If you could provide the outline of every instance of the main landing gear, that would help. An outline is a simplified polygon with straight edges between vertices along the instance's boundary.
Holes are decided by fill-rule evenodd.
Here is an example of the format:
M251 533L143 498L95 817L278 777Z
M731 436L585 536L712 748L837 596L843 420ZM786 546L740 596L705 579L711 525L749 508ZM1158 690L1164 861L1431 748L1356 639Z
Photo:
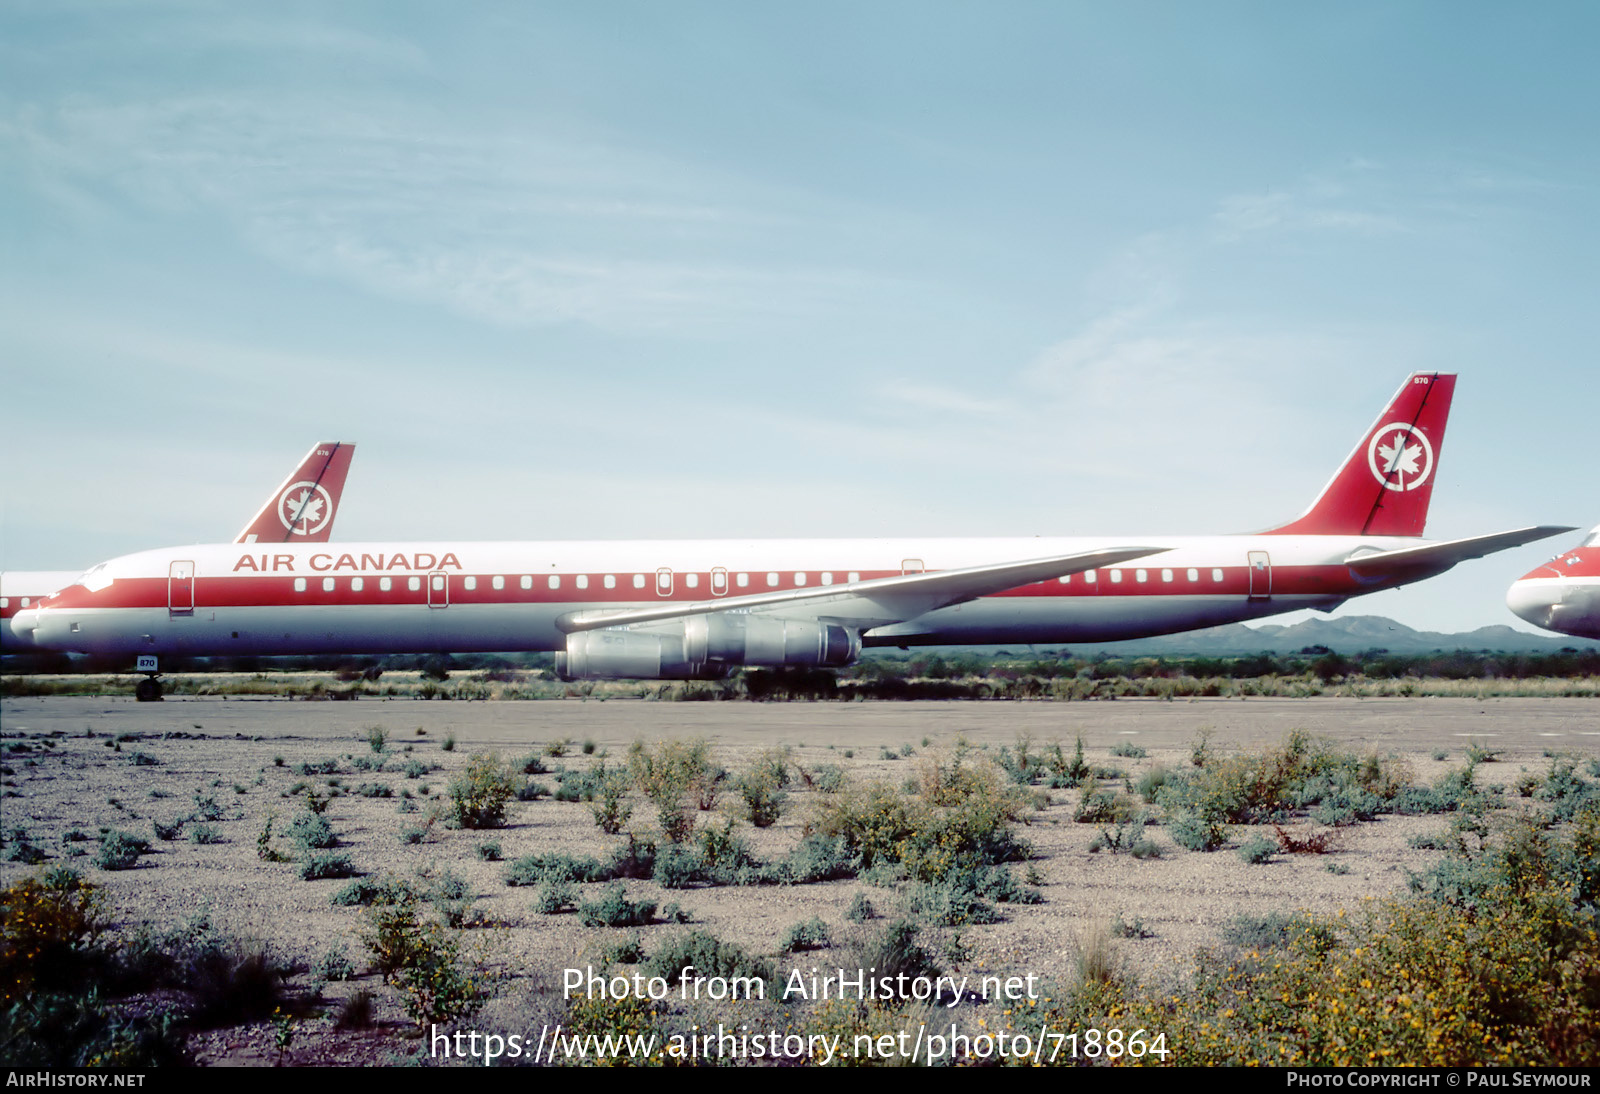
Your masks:
M136 701L141 702L161 701L163 697L163 688L159 678L158 663L157 657L153 655L140 655L137 660L135 671L143 674L145 678L137 684L135 692Z

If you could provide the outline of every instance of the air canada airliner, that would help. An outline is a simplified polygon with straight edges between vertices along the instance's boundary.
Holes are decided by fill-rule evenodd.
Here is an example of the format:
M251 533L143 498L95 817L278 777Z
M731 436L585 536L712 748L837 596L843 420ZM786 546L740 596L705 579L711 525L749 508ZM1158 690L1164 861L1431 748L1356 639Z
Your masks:
M355 446L351 442L319 442L269 497L233 542L327 542L331 536L336 512ZM0 648L9 653L35 648L12 632L11 623L13 615L81 577L82 570L60 571L9 571L0 573Z
M1596 526L1582 543L1530 572L1513 584L1507 594L1507 605L1516 615L1542 628L1581 637L1600 639L1600 526Z
M1349 598L1422 580L1461 562L1569 530L1537 526L1437 543L1421 540L1456 376L1419 372L1409 377L1310 508L1288 524L1252 535L1153 537L707 541L346 543L336 546L241 544L171 548L114 558L16 618L16 625L40 648L138 656L149 667L158 655L556 651L558 669L566 678L715 678L745 666L846 666L867 646L1104 642L1201 628L1307 608L1332 609Z

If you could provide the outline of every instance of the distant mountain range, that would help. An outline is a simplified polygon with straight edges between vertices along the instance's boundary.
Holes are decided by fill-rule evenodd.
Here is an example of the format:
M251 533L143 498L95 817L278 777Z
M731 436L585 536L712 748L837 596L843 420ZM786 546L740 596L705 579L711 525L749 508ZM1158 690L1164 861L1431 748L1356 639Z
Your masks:
M1471 631L1452 634L1420 631L1380 616L1351 616L1326 619L1313 619L1291 625L1264 625L1256 627L1234 624L1161 637L1095 645L1075 645L1064 647L1078 657L1103 652L1118 655L1148 655L1229 656L1259 653L1288 654L1319 645L1343 654L1382 648L1394 653L1416 654L1457 650L1553 653L1565 648L1584 650L1600 649L1600 642L1561 635L1535 635L1502 625L1485 626Z

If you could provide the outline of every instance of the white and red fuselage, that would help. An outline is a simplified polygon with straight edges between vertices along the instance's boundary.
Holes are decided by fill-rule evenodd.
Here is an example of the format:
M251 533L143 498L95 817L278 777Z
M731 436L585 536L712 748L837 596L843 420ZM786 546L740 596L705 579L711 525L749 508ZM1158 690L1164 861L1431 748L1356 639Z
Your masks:
M1421 372L1410 377L1309 510L1291 523L1256 535L1189 537L680 541L211 545L143 552L106 562L12 622L36 647L97 653L218 655L329 653L559 651L562 670L576 676L690 677L719 674L744 665L837 665L851 662L863 645L1058 643L1110 641L1201 628L1306 608L1330 608L1350 597L1427 578L1463 561L1564 530L1534 527L1434 544L1420 540L1456 377Z
M434 652L560 650L567 638L557 621L576 612L635 609L862 582L925 570L938 571L1117 547L1127 539L967 539L581 542L276 545L269 551L234 545L167 549L126 556L106 564L53 598L33 631L36 645L93 652L288 654L322 652ZM1092 569L1018 587L874 629L863 638L866 645L1108 641L1216 625L1310 607L1325 607L1397 582L1358 576L1344 562L1358 548L1394 549L1417 541L1398 537L1259 536L1185 538L1139 537L1139 544L1164 550L1145 561Z
M1540 627L1576 636L1600 639L1600 527L1596 527L1580 545L1556 557L1525 575L1511 586L1507 595L1507 604L1516 615Z

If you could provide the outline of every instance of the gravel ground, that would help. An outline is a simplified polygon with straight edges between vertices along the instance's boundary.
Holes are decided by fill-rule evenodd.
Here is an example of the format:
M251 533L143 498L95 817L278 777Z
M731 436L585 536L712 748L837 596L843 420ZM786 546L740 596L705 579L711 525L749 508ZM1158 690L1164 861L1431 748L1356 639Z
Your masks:
M287 793L297 782L327 783L293 773L297 764L337 758L344 789L382 783L396 797L339 796L326 812L345 852L365 875L451 869L469 882L486 926L466 935L508 979L478 1025L534 1023L548 1006L532 989L556 985L564 968L588 965L621 932L581 927L575 915L543 916L532 910L534 890L505 885L505 862L480 861L477 844L497 840L504 861L544 850L603 856L619 839L601 835L584 803L512 802L507 827L491 832L453 831L436 824L422 844L403 843L398 833L424 816L397 812L405 790L425 809L474 753L493 749L508 760L563 738L574 742L554 765L586 766L583 741L617 759L635 739L705 736L720 764L737 773L765 748L787 743L802 767L838 763L854 778L900 780L962 737L992 752L1027 733L1038 746L1083 737L1090 762L1120 768L1133 782L1154 764L1183 767L1201 729L1219 751L1279 742L1291 727L1332 738L1354 750L1397 754L1424 785L1463 761L1469 741L1499 751L1498 761L1480 767L1481 780L1507 785L1524 771L1544 772L1549 749L1593 758L1600 748L1593 702L1582 700L1267 700L1206 702L829 704L296 702L195 699L142 705L118 700L51 698L4 701L0 715L6 746L2 824L105 887L121 928L170 928L203 911L216 925L308 966L337 944L361 967L360 911L328 904L344 880L301 881L294 864L261 861L256 838L271 815L279 834L301 804ZM1148 861L1088 850L1099 829L1071 821L1078 791L1057 791L1021 834L1033 845L1044 902L1004 908L1004 922L963 931L967 971L1070 979L1081 939L1117 920L1141 920L1150 937L1118 940L1117 957L1132 974L1152 982L1181 976L1236 916L1277 911L1358 912L1363 903L1405 891L1408 873L1427 868L1440 854L1409 847L1410 837L1446 828L1441 817L1389 817L1339 830L1330 855L1278 855L1263 865L1249 865L1231 850L1207 854L1179 850L1162 827L1147 830L1164 854ZM817 916L839 942L856 930L843 914L858 891L892 914L897 895L853 880L809 886L668 890L635 880L627 894L684 905L698 928L772 956L790 925ZM307 1021L291 1058L303 1062L371 1062L410 1048L396 1036L405 1021L391 993L380 992L378 1032L332 1035L326 1022ZM271 1027L245 1027L197 1037L193 1045L203 1063L273 1062ZM100 826L126 829L153 842L136 869L108 873L91 865L95 842L63 842L74 829L93 837ZM780 822L766 831L742 827L761 858L780 856L801 840L817 794L797 787ZM184 816L209 797L221 812L218 843L153 840L152 824ZM364 730L372 725L389 731L388 760L378 774L354 770L352 759L371 755ZM779 971L845 964L846 948L777 959ZM645 950L683 926L656 925L643 930ZM640 802L631 825L650 835L654 810ZM1143 759L1111 756L1118 742L1135 743L1149 752ZM415 780L400 771L409 758L437 768ZM378 982L370 975L351 985L329 985L329 998ZM8 885L31 870L4 862L0 882ZM910 757L884 759L908 744Z

